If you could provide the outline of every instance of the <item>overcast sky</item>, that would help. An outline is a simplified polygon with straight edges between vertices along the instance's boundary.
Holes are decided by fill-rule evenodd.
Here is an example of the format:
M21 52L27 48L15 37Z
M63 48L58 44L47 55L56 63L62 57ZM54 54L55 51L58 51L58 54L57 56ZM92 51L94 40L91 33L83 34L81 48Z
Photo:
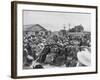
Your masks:
M90 31L91 29L91 14L81 13L75 13L65 12L67 13L63 12L53 12L39 11L28 11L24 10L23 12L23 16L24 22L23 20L24 24L23 25L38 24L42 25L43 27L49 30L53 31L57 31L64 28L64 24L66 28L67 31L69 29L69 25L70 23L70 28L72 28L76 25L78 25L82 24L84 27L85 31Z

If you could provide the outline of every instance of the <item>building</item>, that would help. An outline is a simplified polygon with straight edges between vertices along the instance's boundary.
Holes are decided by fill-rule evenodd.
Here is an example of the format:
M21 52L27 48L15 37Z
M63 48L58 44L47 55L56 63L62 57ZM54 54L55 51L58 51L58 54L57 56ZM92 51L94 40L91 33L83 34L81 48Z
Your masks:
M26 33L30 35L32 34L33 35L45 35L46 34L47 35L48 34L48 30L47 30L39 24L34 24L32 25L24 25L24 31L25 35Z
M81 36L79 37L87 35L91 35L91 33L86 31L82 32L67 32L66 35L78 37L76 36Z

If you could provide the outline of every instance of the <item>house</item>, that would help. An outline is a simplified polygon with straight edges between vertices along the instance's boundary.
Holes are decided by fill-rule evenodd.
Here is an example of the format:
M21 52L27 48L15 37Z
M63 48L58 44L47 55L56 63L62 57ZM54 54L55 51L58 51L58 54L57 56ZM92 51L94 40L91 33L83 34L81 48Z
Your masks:
M34 24L30 25L24 25L24 33L28 33L29 35L33 34L34 35L44 35L48 33L48 30L47 30L39 24Z

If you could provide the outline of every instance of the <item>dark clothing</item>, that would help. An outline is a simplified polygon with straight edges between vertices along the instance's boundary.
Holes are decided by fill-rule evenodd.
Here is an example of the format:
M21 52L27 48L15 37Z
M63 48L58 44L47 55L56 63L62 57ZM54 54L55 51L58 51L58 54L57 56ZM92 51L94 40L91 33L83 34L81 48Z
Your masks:
M41 63L43 63L45 60L47 55L50 51L50 47L49 46L45 46L45 47L41 53L39 57L39 60L37 60Z

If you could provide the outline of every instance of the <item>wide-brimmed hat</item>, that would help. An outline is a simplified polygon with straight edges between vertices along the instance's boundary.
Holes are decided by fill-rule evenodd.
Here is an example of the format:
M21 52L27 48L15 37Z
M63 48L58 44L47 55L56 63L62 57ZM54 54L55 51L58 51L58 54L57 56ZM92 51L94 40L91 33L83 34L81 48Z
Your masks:
M27 57L29 60L33 60L33 57L29 55Z
M85 51L81 51L77 53L77 57L79 62L84 65L89 66L91 65L91 53L89 51L85 49Z

